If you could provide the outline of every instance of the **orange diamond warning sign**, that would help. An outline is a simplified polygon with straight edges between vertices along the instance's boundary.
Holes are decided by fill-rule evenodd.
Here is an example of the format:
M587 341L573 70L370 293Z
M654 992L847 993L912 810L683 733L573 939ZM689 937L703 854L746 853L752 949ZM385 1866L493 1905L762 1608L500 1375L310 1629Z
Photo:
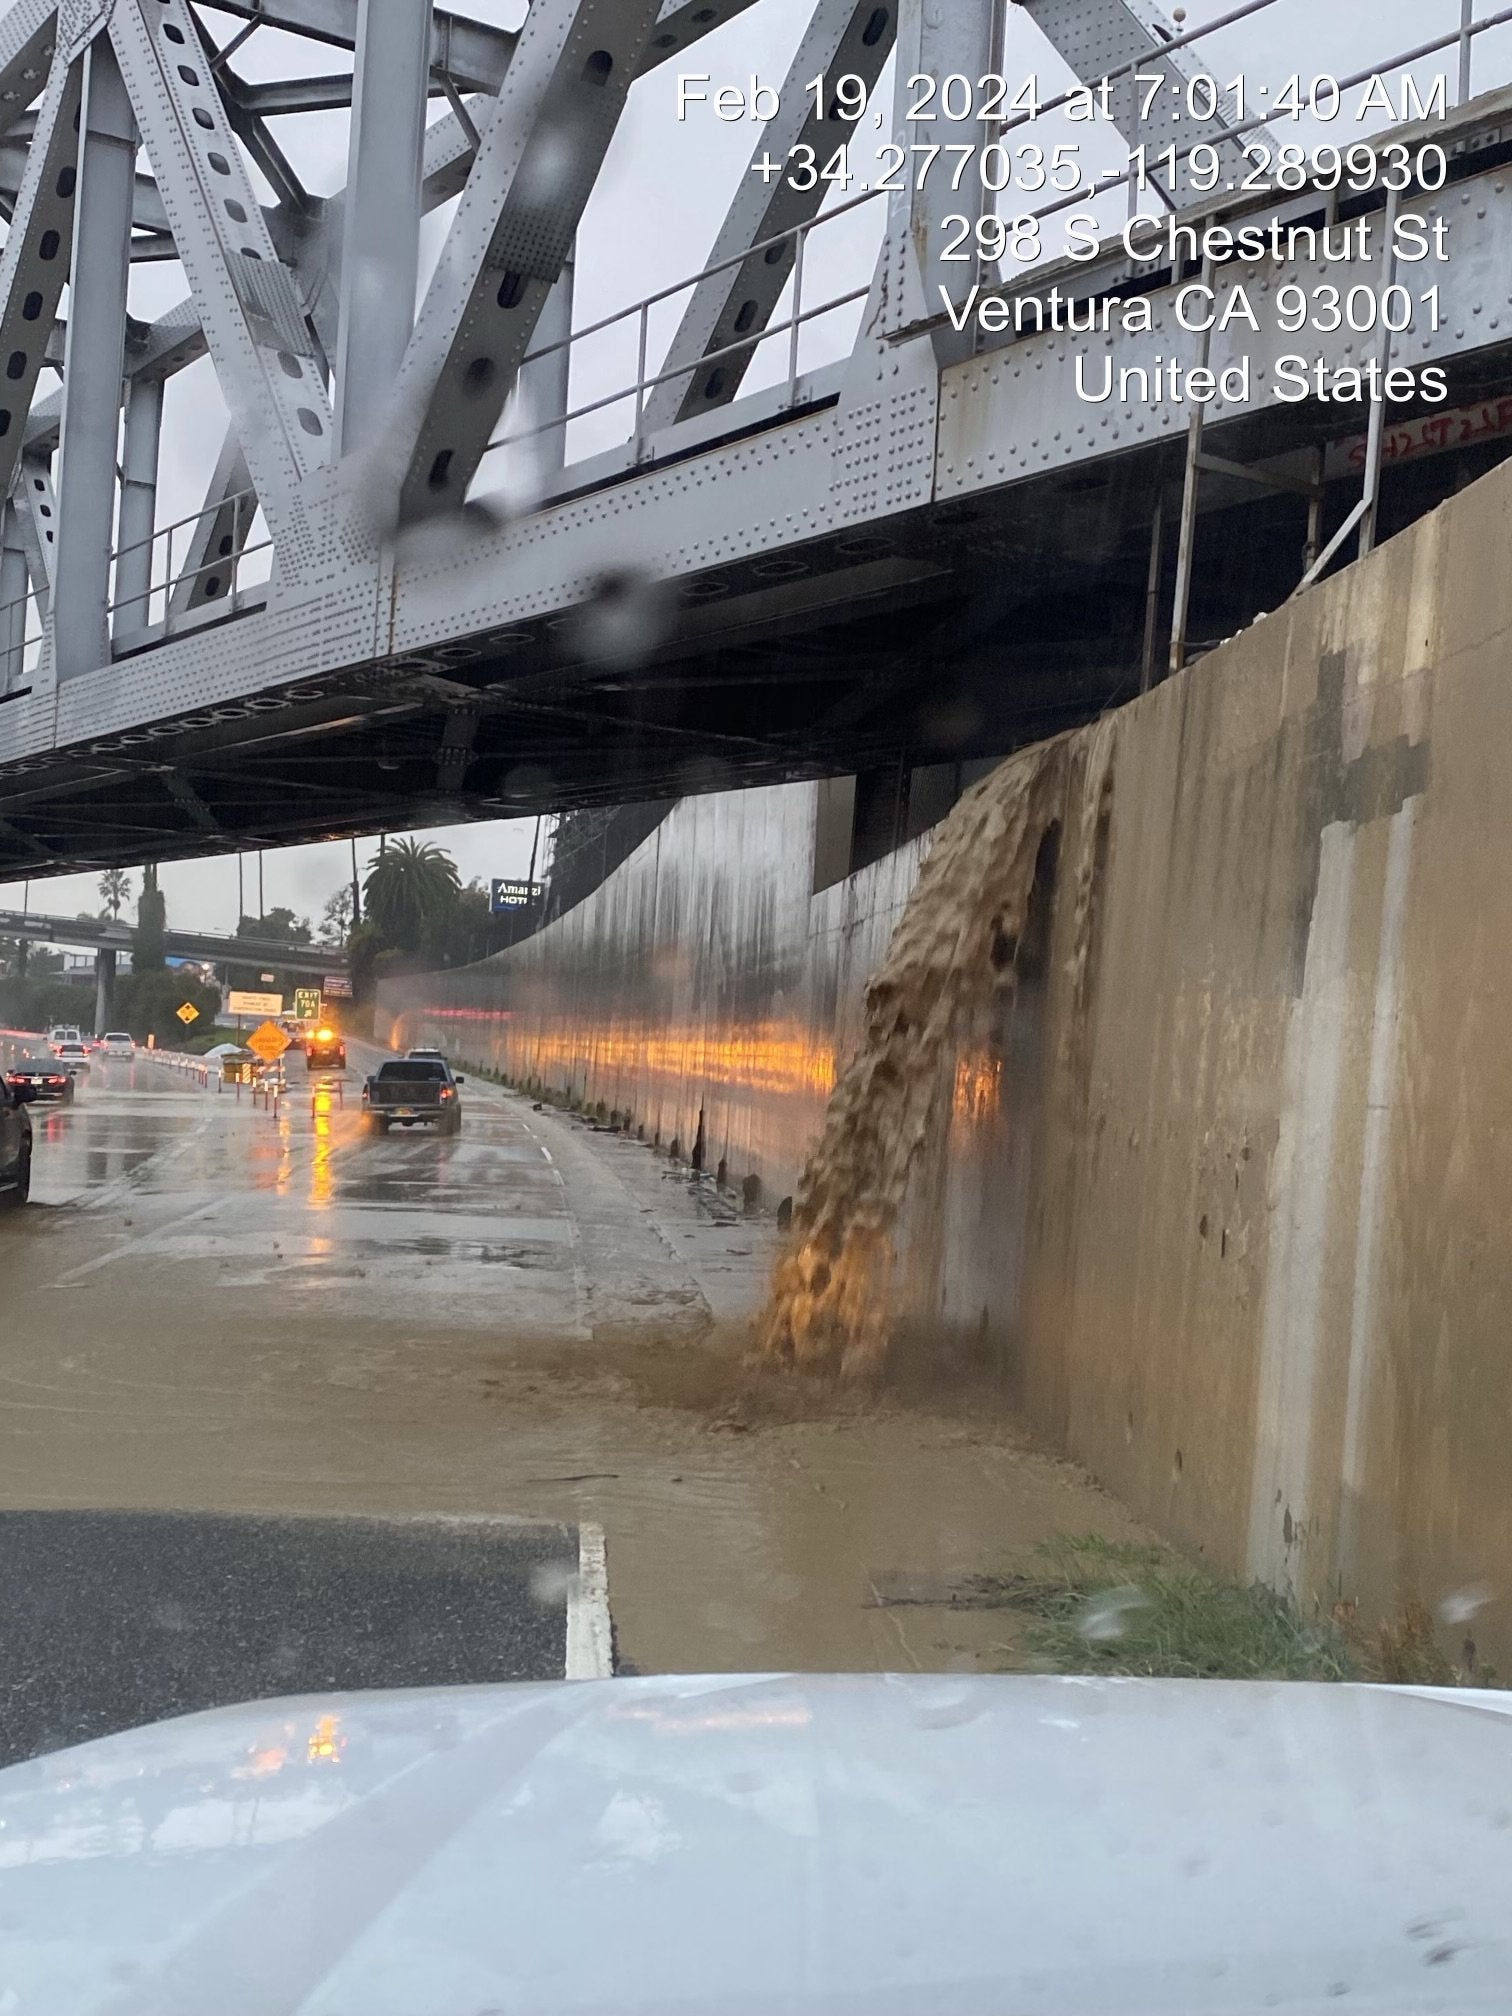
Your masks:
M270 1064L276 1062L290 1046L290 1038L273 1021L265 1021L246 1038L246 1047L266 1063Z

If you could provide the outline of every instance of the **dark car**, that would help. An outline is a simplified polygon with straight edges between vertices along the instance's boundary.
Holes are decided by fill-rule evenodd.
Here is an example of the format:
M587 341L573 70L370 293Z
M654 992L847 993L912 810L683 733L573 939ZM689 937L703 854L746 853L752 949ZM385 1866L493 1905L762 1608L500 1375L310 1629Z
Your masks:
M34 1096L31 1081L23 1075L15 1080L8 1074L0 1080L0 1201L23 1205L29 1197L32 1161L32 1127L28 1107Z
M371 1131L387 1133L391 1125L403 1126L430 1125L453 1135L461 1130L462 1118L458 1089L466 1081L445 1063L405 1058L385 1063L365 1083L362 1094L365 1122Z
M305 1046L307 1070L346 1070L347 1056L344 1037L328 1025L322 1024L309 1034Z
M7 1068L6 1077L11 1086L26 1085L32 1087L31 1100L36 1103L55 1102L71 1105L75 1096L75 1077L58 1061L51 1058L24 1058Z

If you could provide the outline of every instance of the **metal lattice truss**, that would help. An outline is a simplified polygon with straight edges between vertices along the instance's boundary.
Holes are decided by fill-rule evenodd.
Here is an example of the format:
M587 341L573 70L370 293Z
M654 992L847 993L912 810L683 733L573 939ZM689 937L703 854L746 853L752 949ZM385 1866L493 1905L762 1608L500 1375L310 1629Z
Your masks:
M981 606L1007 616L1009 571L1045 545L1042 509L968 536L977 499L1125 453L1153 470L1128 523L1161 521L1165 442L1181 453L1181 417L1098 433L952 317L973 287L1008 292L994 267L950 261L951 215L991 199L941 178L822 205L829 187L757 173L762 158L825 157L849 132L840 104L815 104L812 77L981 76L1002 63L1006 0L814 0L779 99L697 277L609 319L636 362L604 392L580 374L572 290L578 230L638 82L663 65L720 74L715 32L763 0L532 0L512 32L415 0L13 0L0 20L0 500L0 864L62 867L666 792L719 777L796 775L900 745L891 695L988 647L951 612L963 563L997 583ZM1014 0L1077 78L1119 78L1113 117L1132 132L1132 72L1171 78L1175 145L1208 137L1231 167L1242 141L1190 116L1191 49L1152 0ZM167 382L208 356L230 420L198 512L164 526L157 499ZM280 120L313 112L349 119L347 189L312 197L279 141ZM879 249L868 285L825 293L817 233L873 200ZM1018 714L1044 726L1108 696L1051 654ZM131 269L144 262L177 264L185 297L148 323L127 313ZM493 517L473 506L524 443L536 492ZM254 81L248 61L267 35L302 38L309 73ZM415 309L422 218L456 199L435 271ZM1205 471L1204 510L1244 476L1200 449L1187 443L1189 496ZM606 408L628 416L621 447L569 446L574 427ZM849 353L806 362L810 325L848 310ZM664 585L656 606L614 607L628 575ZM982 142L978 124L942 115L932 138ZM1274 487L1320 498L1319 478L1282 468ZM1112 257L1083 281L1107 292L1129 271ZM594 636L623 620L640 641L604 651ZM1470 298L1447 306L1450 330L1480 313ZM1167 321L1131 355L1177 340Z

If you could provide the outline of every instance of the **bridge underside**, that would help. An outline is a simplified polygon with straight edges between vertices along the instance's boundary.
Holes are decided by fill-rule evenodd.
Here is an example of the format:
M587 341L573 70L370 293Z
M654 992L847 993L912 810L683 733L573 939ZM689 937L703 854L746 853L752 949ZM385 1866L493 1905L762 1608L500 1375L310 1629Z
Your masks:
M48 341L64 387L0 433L0 461L15 477L0 564L0 876L17 877L847 773L986 759L1087 719L1286 601L1306 574L1390 533L1499 460L1512 436L1512 342L1503 326L1512 243L1512 90L1491 90L1427 126L1449 164L1441 189L1213 195L1177 213L1195 224L1344 219L1360 233L1355 253L1324 263L1340 287L1380 278L1393 215L1408 201L1452 235L1433 324L1397 341L1398 360L1444 371L1448 403L1280 402L1265 367L1294 347L1274 308L1282 282L1318 276L1305 253L1160 267L1133 262L1114 228L1092 264L1052 261L1008 281L984 267L983 295L1009 308L1056 285L1081 304L1143 302L1152 319L1105 336L964 324L970 269L941 263L956 195L942 187L889 195L871 286L817 303L819 207L746 177L665 356L648 356L649 301L619 319L642 354L629 390L573 380L572 239L630 83L754 0L535 0L518 36L427 13L279 0L276 25L358 43L361 75L248 86L221 49L209 81L177 54L210 34L187 0L123 0L108 20L47 40L80 10L20 0L0 22L0 79L47 79L16 180L0 307L16 326L57 309L60 235L75 237L69 319ZM995 0L944 9L819 0L794 75L834 62L876 84L888 54L943 76L989 60ZM166 539L152 516L164 381L208 353L233 419L202 512ZM1177 401L1087 403L1072 392L1072 354L1105 346L1115 372L1165 357L1254 366L1255 385L1217 399L1196 431ZM1142 0L1035 1L1026 16L1084 69L1186 62ZM273 146L268 120L334 103L354 93L350 190L315 204ZM518 380L553 441L529 507L489 500L489 455L518 446L502 402ZM1262 325L1199 338L1178 316L1181 287L1204 278L1251 287ZM191 298L149 328L125 317L126 264L178 256ZM413 324L413 243L423 211L466 189L444 256ZM543 199L531 165L550 95L575 137L574 173ZM810 316L853 305L859 326L848 357L805 358L797 320ZM569 426L614 404L634 414L628 440L572 459ZM1333 370L1390 355L1382 338L1340 331L1304 341ZM781 382L744 387L760 345L776 341L788 363ZM44 354L21 333L10 360L28 397ZM351 249L386 279L376 306L342 264ZM78 217L58 211L72 149L79 157ZM398 102L415 114L408 140L375 112ZM256 519L267 578L242 574ZM424 129L419 114L439 89L454 109ZM280 198L258 210L248 162ZM572 94L595 76L590 119ZM246 33L275 20L249 3Z
M891 519L879 529L790 548L780 569L759 558L700 576L681 591L627 578L562 618L514 628L502 649L484 637L383 667L368 663L255 693L198 719L35 760L0 784L0 871L37 876L76 865L166 859L404 827L683 795L761 782L992 757L1091 718L1164 669L1168 633L1159 619L1147 639L1154 503L1164 495L1168 526L1181 492L1181 448L1172 444ZM1199 523L1189 634L1194 655L1241 629L1296 589L1309 528L1306 499L1214 478ZM1502 460L1509 442L1495 436L1389 471L1381 494L1381 536L1388 536ZM1306 408L1232 425L1210 438L1235 460L1282 467L1324 438L1319 414ZM1494 409L1512 393L1512 351L1480 355L1453 374L1453 403ZM1326 538L1354 505L1358 480L1346 472L1328 484L1321 526ZM1168 604L1176 560L1169 536L1161 552L1157 607ZM1329 439L1364 430L1369 414L1332 412Z

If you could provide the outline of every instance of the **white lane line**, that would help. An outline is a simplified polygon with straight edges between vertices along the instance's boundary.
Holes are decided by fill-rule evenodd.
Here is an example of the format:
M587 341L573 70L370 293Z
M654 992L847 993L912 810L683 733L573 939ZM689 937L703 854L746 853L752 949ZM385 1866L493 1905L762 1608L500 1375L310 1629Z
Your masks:
M49 1285L54 1288L69 1286L108 1266L152 1246L166 1236L217 1211L229 1200L223 1197L217 1198L165 1223L136 1238L125 1241L117 1247L55 1277Z
M613 1662L605 1538L602 1526L584 1521L579 1526L579 1568L568 1589L566 1617L565 1679L570 1680L606 1679L612 1676Z

